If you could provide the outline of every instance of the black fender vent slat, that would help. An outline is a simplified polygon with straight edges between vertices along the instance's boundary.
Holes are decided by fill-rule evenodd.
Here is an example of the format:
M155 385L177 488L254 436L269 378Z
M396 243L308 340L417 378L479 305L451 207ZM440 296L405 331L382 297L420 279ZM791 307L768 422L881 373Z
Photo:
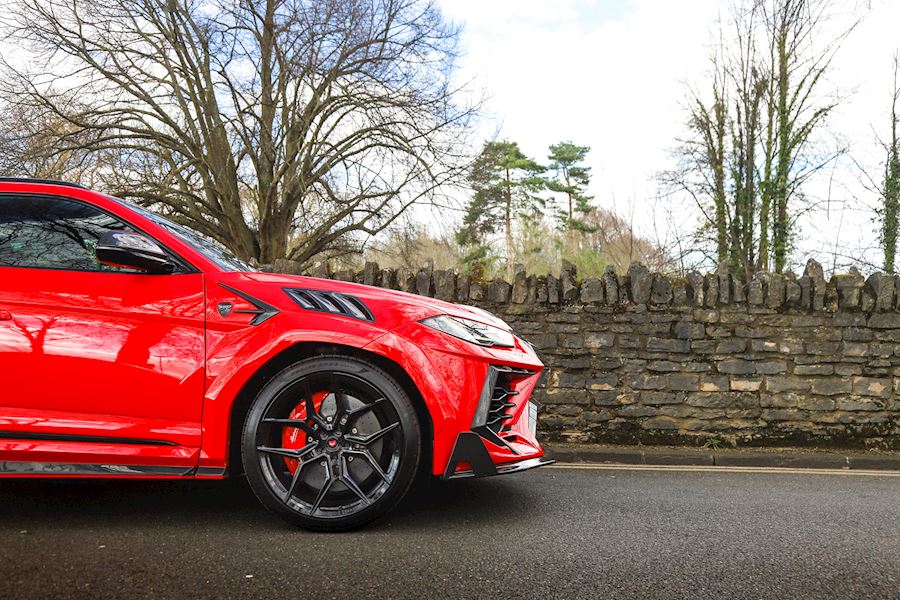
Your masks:
M515 396L519 395L519 391L511 389L516 381L533 374L532 371L503 366L493 366L499 372L492 391L490 404L488 408L485 426L496 434L508 432L511 428L505 423L513 419L513 415L508 412L517 406L512 400Z
M359 299L351 295L337 292L296 288L287 288L283 290L303 308L310 311L328 313L371 322L375 320L374 316L367 306Z

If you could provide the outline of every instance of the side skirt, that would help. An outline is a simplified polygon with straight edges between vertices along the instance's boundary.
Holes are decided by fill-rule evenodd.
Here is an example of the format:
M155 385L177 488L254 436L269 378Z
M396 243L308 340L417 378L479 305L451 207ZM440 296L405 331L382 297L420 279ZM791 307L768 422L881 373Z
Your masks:
M51 476L82 476L167 477L188 477L197 474L197 467L181 467L141 465L96 464L82 463L56 463L8 461L0 463L0 475L13 476L32 476L36 475Z

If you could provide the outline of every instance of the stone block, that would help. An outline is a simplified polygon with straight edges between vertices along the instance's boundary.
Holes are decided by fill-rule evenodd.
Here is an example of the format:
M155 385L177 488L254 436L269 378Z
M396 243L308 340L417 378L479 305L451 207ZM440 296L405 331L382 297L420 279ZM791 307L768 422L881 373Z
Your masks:
M786 373L787 368L787 363L783 360L761 360L759 361L755 361L756 372L760 374L771 375Z
M756 373L756 366L754 362L743 359L727 359L718 362L716 366L718 371L721 373L737 375L753 374Z
M893 383L891 378L855 377L852 380L852 393L861 396L869 396L881 398L890 398L892 394Z
M699 382L700 376L696 374L673 373L668 375L668 389L674 391L695 391L699 390Z
M608 265L605 270L603 277L603 282L606 300L610 304L615 304L624 299L620 293L618 282L618 278L614 268L612 265Z
M587 278L582 282L581 289L581 302L585 304L598 303L602 303L604 300L604 285L599 279L593 278Z
M646 405L661 405L678 404L683 403L684 399L681 395L671 392L645 391L640 393L640 401Z
M851 381L843 378L829 377L819 377L810 379L811 389L811 393L819 395L833 396L850 393L852 386Z
M705 333L705 326L701 323L692 323L688 321L678 321L673 327L673 332L676 338L683 339L699 339L704 337Z
M452 270L439 270L434 272L434 296L439 299L447 301L454 301L457 284L457 273Z
M667 388L667 379L665 375L652 375L636 374L629 377L629 385L632 389L639 390L663 390Z
M660 352L685 353L690 351L690 340L670 339L650 337L647 343L646 349L651 352L657 351Z
M765 390L772 393L789 392L806 392L810 390L811 384L809 379L792 376L768 376L765 380Z
M638 262L634 262L629 266L627 274L630 282L631 296L632 301L636 304L648 304L652 293L653 276L645 266Z
M672 287L668 277L660 274L657 274L653 276L651 296L650 300L653 305L666 305L670 303L672 299Z
M828 364L813 364L811 365L798 365L794 367L794 375L830 375L834 373L834 365Z
M647 363L646 368L647 370L657 372L673 372L681 370L681 363L664 360L655 360Z
M896 329L900 328L900 314L894 313L880 313L878 314L873 314L868 321L868 326L875 329Z
M619 387L619 380L618 375L611 373L602 373L604 374L599 374L587 380L586 383L587 388L591 390L614 390Z
M614 345L615 339L615 334L609 333L589 332L584 334L584 347L591 349L610 348Z
M671 417L661 416L653 417L646 420L641 423L641 428L649 430L676 430L680 428L679 421Z

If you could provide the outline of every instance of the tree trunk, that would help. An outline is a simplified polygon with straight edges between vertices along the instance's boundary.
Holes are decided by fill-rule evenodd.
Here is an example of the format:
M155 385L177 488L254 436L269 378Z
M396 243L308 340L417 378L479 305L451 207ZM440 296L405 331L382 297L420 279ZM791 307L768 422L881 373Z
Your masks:
M900 53L895 58L893 100L891 110L891 133L887 155L883 196L884 200L882 232L882 238L884 254L884 270L889 273L894 273L898 233L898 220L900 220L900 142L897 129L898 122L897 105L900 98L900 86L898 86L898 71L900 71Z
M791 117L788 97L790 84L789 55L791 51L788 47L789 30L790 26L788 12L792 9L789 2L781 9L785 12L780 16L781 20L778 24L776 44L778 65L777 84L777 99L776 116L778 128L777 154L775 188L773 198L775 206L773 229L774 271L781 274L785 266L788 247L789 228L788 217L788 182L792 156Z
M513 267L514 251L512 237L512 185L508 168L506 171L506 200L504 217L505 221L506 262L508 280L512 282L514 271Z

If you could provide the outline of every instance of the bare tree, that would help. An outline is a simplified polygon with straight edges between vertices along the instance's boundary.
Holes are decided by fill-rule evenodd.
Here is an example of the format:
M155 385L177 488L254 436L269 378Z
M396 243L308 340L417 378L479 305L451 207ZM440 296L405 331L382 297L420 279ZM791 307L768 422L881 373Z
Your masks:
M35 59L24 69L3 61L0 96L8 104L64 124L55 138L54 152L112 153L116 162L104 171L105 183L115 194L161 208L174 219L224 243L241 258L268 262L285 257L302 262L382 230L414 203L434 198L443 185L456 182L464 165L462 134L476 107L460 103L460 90L452 85L459 29L447 24L431 0L18 0L2 20L6 37L34 53Z
M900 51L894 55L892 100L891 104L889 137L884 144L886 154L884 180L881 192L883 203L881 210L881 234L884 257L884 270L893 273L895 269L895 261L897 249L898 227L898 217L900 217L900 137L898 137L898 123L900 116L897 109L900 102L900 82L898 78L900 74Z
M78 181L93 186L99 171L99 167L105 156L91 156L86 152L74 149L57 149L56 143L60 136L73 135L72 126L62 120L22 106L0 106L0 175L6 176Z
M801 172L807 165L803 165L813 131L817 129L838 104L836 100L822 100L817 94L824 78L842 42L856 26L857 21L843 28L838 35L830 39L820 39L822 29L833 16L833 5L826 0L758 0L764 11L769 43L774 96L768 99L773 109L775 135L773 148L768 148L774 157L774 178L763 183L770 190L773 213L772 230L772 258L775 271L780 273L785 266L789 249L792 218L788 207L790 199L805 178ZM768 256L761 256L761 263L765 264Z
M719 40L711 57L711 93L691 91L688 98L688 135L678 147L679 167L663 175L664 183L693 197L705 217L702 229L715 247L718 264L726 263L750 276L755 270L784 270L789 253L792 229L800 210L792 206L802 194L803 184L843 152L822 152L815 145L815 136L839 101L822 93L823 81L839 47L858 21L856 17L838 28L838 34L824 38L823 32L837 16L828 0L737 0L719 34Z

